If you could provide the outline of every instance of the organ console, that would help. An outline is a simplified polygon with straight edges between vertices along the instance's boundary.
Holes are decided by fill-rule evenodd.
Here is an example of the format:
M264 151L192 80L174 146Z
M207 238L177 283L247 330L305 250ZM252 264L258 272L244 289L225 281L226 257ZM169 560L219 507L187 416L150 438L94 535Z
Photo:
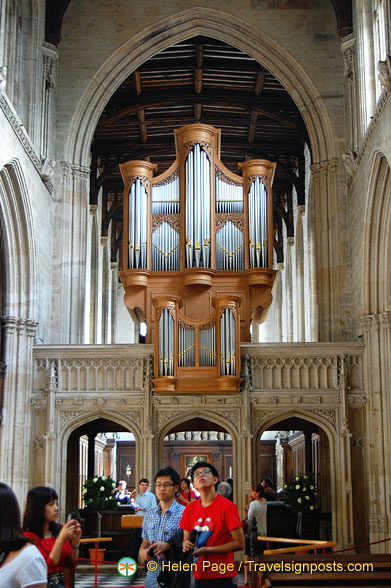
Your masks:
M144 316L148 327L147 341L155 343L155 391L160 393L221 392L238 392L240 383L239 341L249 341L250 321L264 322L272 299L271 292L276 272L273 266L272 184L276 164L259 158L239 163L240 175L233 173L224 166L220 159L220 131L208 125L192 124L175 130L176 159L167 172L153 177L157 166L147 161L130 161L120 165L124 186L122 266L120 276L125 289L125 303L133 316Z

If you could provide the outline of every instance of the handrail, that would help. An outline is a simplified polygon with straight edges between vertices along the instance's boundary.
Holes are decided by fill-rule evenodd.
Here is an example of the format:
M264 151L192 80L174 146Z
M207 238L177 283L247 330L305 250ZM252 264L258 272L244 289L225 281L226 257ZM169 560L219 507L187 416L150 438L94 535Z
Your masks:
M334 548L338 543L332 541L318 540L307 540L283 538L263 536L258 536L258 540L265 541L267 542L267 549L263 551L264 555L291 553L307 553L310 551L322 550L324 554L326 549ZM280 543L293 543L299 545L296 547L269 549L269 542Z

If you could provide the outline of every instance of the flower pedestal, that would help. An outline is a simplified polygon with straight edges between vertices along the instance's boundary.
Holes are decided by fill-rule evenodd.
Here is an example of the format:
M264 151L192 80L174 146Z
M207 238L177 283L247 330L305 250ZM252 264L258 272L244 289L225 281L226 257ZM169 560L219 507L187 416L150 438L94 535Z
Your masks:
M106 550L105 548L101 548L96 550L94 548L90 548L89 551L90 561L91 565L95 565L96 561L97 565L101 565L103 563ZM96 559L95 561L95 557L96 555Z
M99 535L98 520L98 512L101 516L100 523L100 534L102 538L107 537L112 537L112 542L107 547L105 556L107 561L117 561L122 557L129 555L131 549L132 539L132 529L121 529L121 518L123 514L129 514L134 515L134 509L120 506L119 510L103 510L99 511L88 509L81 509L80 514L86 523L86 534L82 537L96 537Z

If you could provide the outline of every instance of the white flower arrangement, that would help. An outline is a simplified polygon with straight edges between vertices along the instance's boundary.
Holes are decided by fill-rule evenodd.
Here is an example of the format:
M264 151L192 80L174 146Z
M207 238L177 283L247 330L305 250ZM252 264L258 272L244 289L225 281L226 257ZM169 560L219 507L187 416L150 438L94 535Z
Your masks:
M313 474L309 474L305 475L295 476L284 486L284 502L290 506L295 512L304 512L313 511L317 508L318 502L318 493L316 487L315 479Z
M83 486L83 496L85 507L89 509L100 510L117 509L120 504L114 498L113 493L118 484L110 477L106 476L95 476L94 478L87 480Z

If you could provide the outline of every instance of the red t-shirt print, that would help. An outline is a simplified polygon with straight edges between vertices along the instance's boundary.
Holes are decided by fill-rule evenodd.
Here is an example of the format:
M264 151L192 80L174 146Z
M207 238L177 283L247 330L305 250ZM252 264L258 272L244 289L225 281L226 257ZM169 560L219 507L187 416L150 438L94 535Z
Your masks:
M189 532L193 529L201 531L198 535L196 545L200 547L205 545L208 546L221 545L232 541L231 531L241 526L241 521L237 507L229 500L218 494L213 502L208 507L202 507L200 499L186 506L181 519L180 527ZM233 552L225 554L213 553L200 556L197 562L197 567L194 572L195 579L209 579L236 576L236 570L234 566Z

